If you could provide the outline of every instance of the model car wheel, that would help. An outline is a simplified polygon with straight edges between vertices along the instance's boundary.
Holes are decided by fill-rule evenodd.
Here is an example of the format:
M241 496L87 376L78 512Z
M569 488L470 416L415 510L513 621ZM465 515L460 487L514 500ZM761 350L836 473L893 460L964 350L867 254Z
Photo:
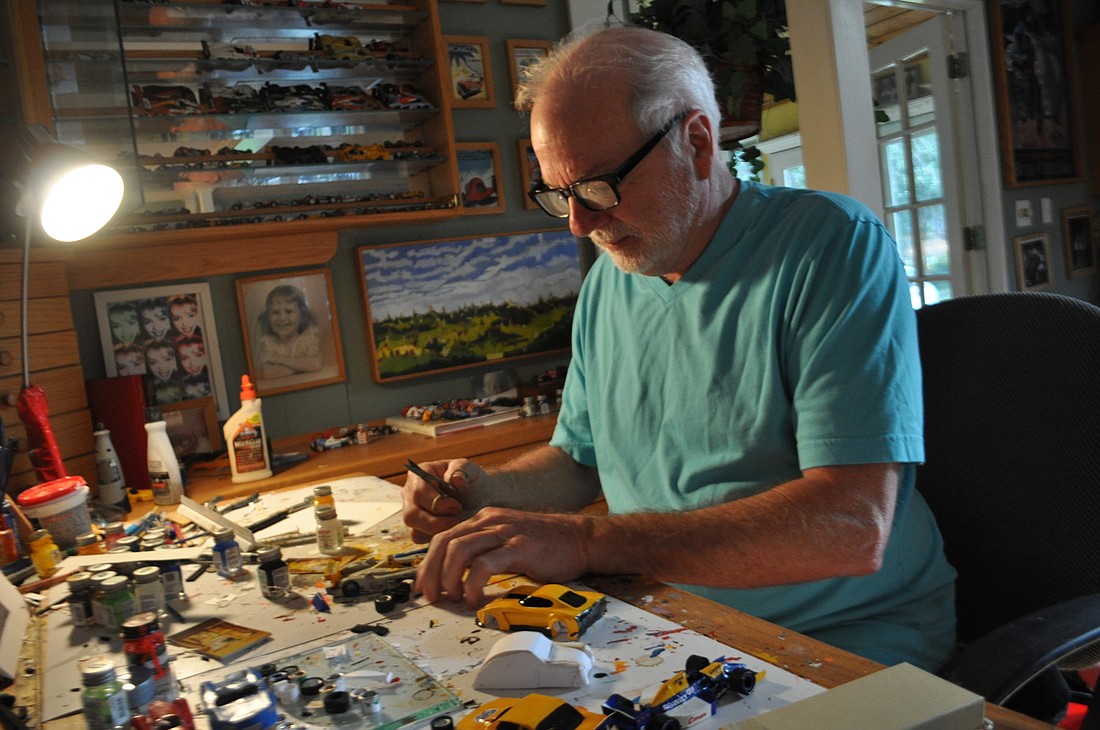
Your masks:
M481 623L482 627L493 630L500 630L500 624L496 616L490 614L486 614L483 621Z
M361 591L359 584L354 581L349 581L341 585L341 591L345 597L353 598L359 596Z
M560 620L554 620L551 625L549 631L550 638L552 639L560 635L564 635L568 638L572 638L565 623Z
M647 730L680 730L681 726L680 721L675 718L662 714L656 714L653 718L650 724L648 725Z

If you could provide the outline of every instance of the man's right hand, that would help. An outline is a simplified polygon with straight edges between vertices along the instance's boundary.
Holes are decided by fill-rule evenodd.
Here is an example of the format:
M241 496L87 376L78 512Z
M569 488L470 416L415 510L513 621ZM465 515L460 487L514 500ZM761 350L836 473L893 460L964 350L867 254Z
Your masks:
M452 496L442 496L437 489L416 474L409 472L402 491L403 519L415 543L427 543L433 535L455 526L468 516L468 511L474 506L473 502L478 482L486 477L484 471L474 463L466 459L456 459L448 461L426 462L418 465L425 470L441 478L450 485Z

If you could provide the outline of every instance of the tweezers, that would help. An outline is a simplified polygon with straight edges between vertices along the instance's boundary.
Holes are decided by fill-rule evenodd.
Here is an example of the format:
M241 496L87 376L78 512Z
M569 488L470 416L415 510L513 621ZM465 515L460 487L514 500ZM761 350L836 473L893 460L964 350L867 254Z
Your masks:
M417 475L434 488L441 497L450 498L454 498L456 494L455 488L447 482L435 475L428 472L420 467L412 460L408 459L405 464L406 468L411 472Z

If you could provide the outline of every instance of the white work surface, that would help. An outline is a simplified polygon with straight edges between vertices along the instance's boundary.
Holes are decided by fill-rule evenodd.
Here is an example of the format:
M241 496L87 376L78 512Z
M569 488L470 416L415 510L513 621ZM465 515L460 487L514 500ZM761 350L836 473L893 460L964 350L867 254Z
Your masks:
M317 593L325 593L319 576L292 575L297 596L287 603L275 603L261 596L255 565L249 565L247 573L235 580L220 578L211 569L194 582L184 582L189 601L174 603L186 621L167 619L161 628L169 635L213 617L272 632L270 640L226 665L169 644L174 670L197 717L202 712L195 693L199 680L223 676L227 667L246 668L297 653L303 646L356 639L348 629L362 623L381 623L391 630L382 640L467 702L480 703L496 696L522 696L526 692L500 691L492 695L473 690L477 667L502 633L476 627L473 611L451 603L431 605L418 598L385 615L378 614L371 599L356 603L329 602L330 612L318 612L309 601ZM723 704L718 714L691 727L708 730L762 713L824 691L819 686L656 615L609 597L607 613L579 639L592 650L596 678L585 688L566 692L539 690L597 710L610 693L648 697L660 682L682 669L689 654L738 659L756 671L766 672L752 696ZM70 715L80 709L80 679L76 660L93 654L113 653L119 666L125 666L121 639L100 628L72 627L67 605L60 604L48 616L43 688L44 720ZM367 536L356 544L384 551L408 549L407 533L400 521L398 486L374 477L357 477L332 481L338 513L352 542L357 534ZM234 520L248 524L301 499L311 488L264 495L262 503L229 513ZM304 510L257 534L260 539L298 530L306 533L314 531L312 510ZM313 544L283 548L284 557L321 557ZM50 589L47 601L61 599L68 589L63 584ZM498 585L501 591L523 581L509 578ZM196 566L183 564L184 578L194 572Z

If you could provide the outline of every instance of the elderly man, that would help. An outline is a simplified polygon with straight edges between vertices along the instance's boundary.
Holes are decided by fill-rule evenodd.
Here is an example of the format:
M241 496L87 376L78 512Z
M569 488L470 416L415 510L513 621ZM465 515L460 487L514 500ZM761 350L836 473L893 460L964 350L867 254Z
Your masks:
M412 474L404 488L404 519L418 539L431 541L416 584L429 601L447 597L478 606L490 575L515 570L543 582L573 580L587 573L643 573L885 663L905 661L934 670L948 658L954 641L953 581L934 520L914 486L914 465L923 458L921 395L914 315L895 242L866 208L845 196L738 182L727 169L718 146L719 113L706 67L691 47L670 36L637 28L612 28L566 44L532 70L516 102L531 113L531 137L544 180L529 193L549 215L568 219L572 233L589 238L603 251L584 282L574 319L572 360L552 443L489 473L462 458L424 466L456 487L457 499L442 497ZM576 513L602 493L610 510L606 516Z

